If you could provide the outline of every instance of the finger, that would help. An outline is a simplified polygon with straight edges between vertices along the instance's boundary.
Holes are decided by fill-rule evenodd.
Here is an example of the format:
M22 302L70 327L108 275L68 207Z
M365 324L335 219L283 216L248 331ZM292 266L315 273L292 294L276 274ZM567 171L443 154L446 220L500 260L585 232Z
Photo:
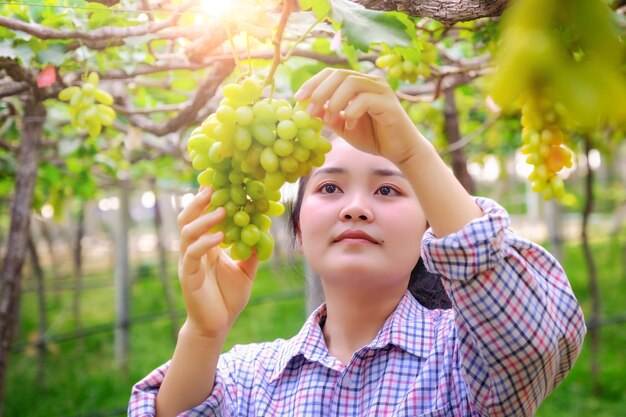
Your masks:
M345 72L335 71L319 83L311 93L310 98L311 102L309 106L309 112L313 115L318 116L321 109L323 109L325 104L344 81L348 75Z
M181 229L188 223L202 214L204 210L209 203L213 192L212 188L207 187L198 191L192 200L181 212L178 216L177 220L179 228Z
M220 223L225 218L225 209L222 206L214 211L202 215L184 226L181 230L180 237L181 235L180 253L186 253L187 247L200 237L208 232L213 227Z
M339 115L341 111L344 111L351 101L363 94L365 99L371 99L373 104L383 101L381 96L386 92L385 86L380 84L377 79L359 74L354 75L350 75L346 78L341 83L332 90L331 95L328 100L325 117L325 122L330 122Z
M327 67L323 69L303 83L297 92L295 93L294 98L300 101L305 100L310 97L310 94L316 89L319 84L336 71L335 69Z
M381 98L379 94L373 93L362 93L354 97L346 106L343 112L343 119L345 124L345 128L348 130L354 129L364 115L368 114L373 117L377 117L386 108L381 103L385 102Z
M198 284L192 279L200 269L202 258L205 255L222 242L224 236L222 232L220 232L213 234L206 234L197 239L193 244L189 245L182 258L179 268L181 281L185 281L186 288L196 288L195 284Z

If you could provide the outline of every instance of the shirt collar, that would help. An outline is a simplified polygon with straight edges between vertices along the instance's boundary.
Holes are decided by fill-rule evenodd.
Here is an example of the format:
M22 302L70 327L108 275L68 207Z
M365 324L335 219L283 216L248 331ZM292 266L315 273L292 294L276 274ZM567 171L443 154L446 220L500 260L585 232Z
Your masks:
M434 333L433 316L438 310L429 310L420 304L407 290L395 310L386 321L368 347L374 349L383 348L390 344L402 349L413 355L420 357L427 357L433 345ZM311 314L298 334L286 342L281 352L270 381L278 379L291 360L301 355L308 361L318 362L330 369L335 361L329 354L320 325L320 321L326 314L326 305L322 304Z

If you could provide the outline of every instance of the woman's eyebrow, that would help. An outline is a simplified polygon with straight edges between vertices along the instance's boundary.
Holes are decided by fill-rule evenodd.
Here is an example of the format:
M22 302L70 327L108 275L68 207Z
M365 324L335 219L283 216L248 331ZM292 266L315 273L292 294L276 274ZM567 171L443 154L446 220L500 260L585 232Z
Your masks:
M338 167L325 167L317 170L313 175L314 176L320 175L323 174L344 174L348 171L344 168Z
M376 176L388 177L391 176L397 176L403 178L405 178L404 174L399 170L387 169L372 169L372 174ZM313 175L314 176L325 174L347 174L347 169L340 167L334 167L326 167L318 169Z
M404 174L398 170L388 169L377 169L373 170L374 175L379 176L387 177L388 176L399 176L397 177L405 178Z

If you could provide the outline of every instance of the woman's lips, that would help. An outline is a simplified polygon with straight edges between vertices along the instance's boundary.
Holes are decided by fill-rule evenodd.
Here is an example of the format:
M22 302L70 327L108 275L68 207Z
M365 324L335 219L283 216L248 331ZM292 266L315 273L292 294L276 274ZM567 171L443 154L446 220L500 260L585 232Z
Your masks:
M346 230L338 235L333 242L348 241L346 240L355 241L368 241L375 244L379 244L379 242L374 238L372 236L361 230Z

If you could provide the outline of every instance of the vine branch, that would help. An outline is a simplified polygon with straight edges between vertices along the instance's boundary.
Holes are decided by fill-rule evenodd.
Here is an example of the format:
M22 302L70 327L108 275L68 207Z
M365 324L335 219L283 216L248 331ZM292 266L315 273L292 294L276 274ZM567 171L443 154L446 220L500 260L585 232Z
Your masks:
M283 35L287 22L292 10L292 2L295 0L284 0L280 19L279 24L277 28L276 34L273 40L274 48L274 59L271 67L267 77L265 81L265 85L274 84L273 78L278 67L282 62L282 58L281 43Z
M88 31L66 30L59 30L35 23L28 23L16 19L0 16L0 25L10 29L24 32L43 40L53 39L68 40L80 39L86 41L109 41L115 38L122 38L140 36L161 31L162 30L176 25L180 17L180 13L175 13L165 20L158 22L149 22L142 25L126 27L110 26L100 28ZM189 8L197 2L193 0L189 0L178 7L177 12L180 12Z

